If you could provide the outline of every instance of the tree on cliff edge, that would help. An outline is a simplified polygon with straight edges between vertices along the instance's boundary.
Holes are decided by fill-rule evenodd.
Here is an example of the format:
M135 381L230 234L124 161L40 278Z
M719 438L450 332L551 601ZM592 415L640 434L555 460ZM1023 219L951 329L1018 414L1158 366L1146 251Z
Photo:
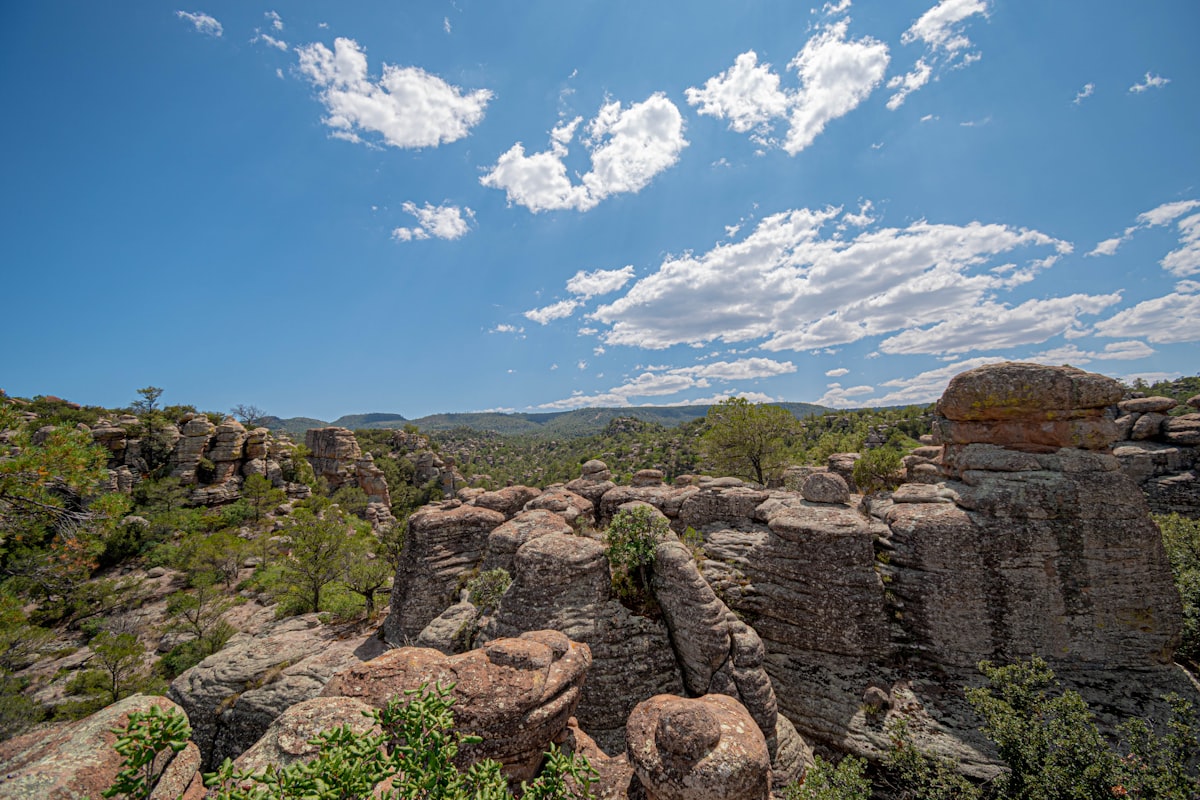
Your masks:
M702 440L705 454L714 468L728 474L756 481L765 486L771 480L776 478L787 464L788 440L797 432L797 421L791 413L781 407L768 404L754 404L742 397L733 397L709 408Z

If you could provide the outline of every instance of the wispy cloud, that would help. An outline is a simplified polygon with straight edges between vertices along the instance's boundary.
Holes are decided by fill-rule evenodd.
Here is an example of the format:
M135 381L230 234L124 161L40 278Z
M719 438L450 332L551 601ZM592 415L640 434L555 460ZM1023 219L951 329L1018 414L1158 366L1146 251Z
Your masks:
M928 84L946 70L963 68L978 61L982 56L965 33L966 22L974 16L986 16L990 10L987 0L943 0L919 17L901 36L901 44L908 45L916 43L925 45L925 53L915 61L914 66L906 72L889 79L887 86L894 91L886 105L891 110L897 110L910 95Z
M361 133L378 134L386 144L400 148L432 147L464 138L481 120L493 93L486 89L465 91L417 67L400 67L384 64L381 77L377 81L369 79L366 52L353 39L337 38L332 51L320 42L298 48L300 70L320 91L319 97L329 113L323 122L334 130L334 137L362 143Z
M203 12L189 12L178 10L175 12L177 17L191 23L196 31L203 34L218 37L223 36L223 26L217 19Z
M1128 91L1132 93L1139 94L1144 92L1152 88L1160 88L1171 82L1170 79L1157 75L1153 75L1148 71L1141 82L1131 85Z
M566 290L577 297L565 300L543 307L525 312L527 318L544 325L554 320L569 317L585 301L597 296L617 291L626 285L634 277L634 269L632 264L622 268L613 270L578 271L566 284Z
M1160 259L1160 265L1171 274L1181 278L1200 273L1200 213L1191 213L1200 208L1200 200L1184 200L1165 203L1138 215L1134 225L1127 227L1121 235L1101 241L1086 255L1093 256L1113 256L1122 244L1130 239L1140 230L1167 225L1178 220L1179 246Z
M1072 102L1076 105L1080 105L1084 99L1090 97L1094 93L1095 87L1094 83L1089 82L1085 84L1083 88L1078 92Z

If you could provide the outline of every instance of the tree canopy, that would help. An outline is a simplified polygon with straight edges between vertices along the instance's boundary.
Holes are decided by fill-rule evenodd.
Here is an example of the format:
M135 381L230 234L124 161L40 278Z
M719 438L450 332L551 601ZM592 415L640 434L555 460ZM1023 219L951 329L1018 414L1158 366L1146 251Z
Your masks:
M798 431L798 421L790 412L778 406L767 404L754 404L742 397L734 397L709 408L703 438L705 455L714 468L735 476L753 480L763 485L778 477L788 462L789 441Z

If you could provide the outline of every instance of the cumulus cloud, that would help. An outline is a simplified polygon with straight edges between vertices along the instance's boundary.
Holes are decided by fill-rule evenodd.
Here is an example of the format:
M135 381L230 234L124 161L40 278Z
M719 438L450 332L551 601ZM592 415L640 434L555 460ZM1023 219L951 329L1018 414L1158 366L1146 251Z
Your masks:
M487 332L494 333L520 334L524 333L524 329L525 328L506 323L500 323Z
M591 272L579 271L567 282L566 287L569 292L579 295L585 299L619 290L634 276L634 269L632 265L628 265L622 268L614 270L596 270Z
M826 371L825 374L828 377L842 377L850 372L850 370L845 368L837 368Z
M1049 364L1069 364L1075 366L1081 366L1095 360L1135 360L1153 355L1156 351L1143 342L1136 340L1114 342L1107 345L1100 351L1082 349L1074 345L1070 345L1045 351L1028 357L1027 360Z
M256 30L256 36L250 41L253 43L261 42L280 51L287 51L289 46L285 41L276 38L266 33Z
M947 69L963 68L979 60L982 56L978 51L972 50L973 44L964 32L967 20L977 15L987 16L989 8L987 0L942 0L916 20L901 36L901 44L908 45L916 43L925 45L925 54L918 58L910 70L889 79L887 87L894 90L886 105L891 110L897 110L912 93L922 88Z
M398 67L384 63L381 77L376 81L369 79L366 53L353 39L337 38L332 51L320 42L298 47L300 71L319 89L319 96L328 113L323 122L334 130L334 136L356 142L362 142L361 133L378 134L386 144L401 148L430 147L464 138L481 120L493 93L485 89L465 91L417 67Z
M416 217L418 224L413 227L398 227L392 231L392 237L399 241L423 240L433 238L452 240L460 238L470 230L469 221L474 219L474 212L469 207L461 209L454 205L434 206L427 202L423 207L417 207L412 201L404 203L402 207L405 212Z
M1170 79L1157 75L1153 75L1149 72L1146 72L1143 81L1130 86L1128 91L1132 93L1139 94L1153 88L1161 88L1170 82Z
M1089 82L1078 92L1072 102L1076 105L1080 105L1084 99L1090 97L1094 93L1095 87L1094 83Z
M758 129L762 135L770 131L770 120L786 116L791 103L789 95L780 89L780 76L771 71L769 64L758 65L756 51L751 50L737 56L733 67L709 79L702 88L689 87L685 92L689 105L698 106L697 113L722 119L728 119L730 129L743 133Z
M675 368L663 366L646 366L641 373L606 391L590 395L577 393L568 398L544 404L538 407L550 409L576 408L586 406L622 406L635 404L634 398L659 397L678 393L690 389L703 389L711 386L712 380L725 382L763 378L795 372L795 364L764 358L749 358L731 362L721 361L710 364ZM670 401L687 404L719 402L710 399L696 400ZM721 399L731 395L724 394Z
M1136 338L1159 344L1200 341L1200 325L1196 324L1200 316L1200 282L1185 281L1177 284L1175 292L1141 302L1116 314L1094 325L1095 334L1115 338Z
M524 312L524 316L532 321L545 325L554 320L570 317L578 306L580 301L568 299L543 307Z
M681 344L762 340L764 350L815 350L851 343L869 336L923 329L970 315L976 309L997 307L993 294L1027 281L1050 263L1040 252L1023 266L993 271L995 257L1030 248L1051 249L1052 255L1070 252L1072 245L1039 232L994 224L938 225L921 220L902 228L867 229L852 238L826 235L822 228L840 216L841 208L791 210L765 217L742 241L718 244L706 253L667 257L655 272L634 282L621 297L598 307L590 317L610 327L602 335L606 342L657 350ZM1093 303L1073 300L1067 306Z
M282 31L284 27L284 24L280 15L276 12L272 10L264 13L264 17L266 17L271 24L272 28L277 31Z
M1121 297L1120 292L1106 295L1075 294L1046 300L1030 300L1015 307L989 301L977 305L927 329L908 329L881 342L879 349L886 354L951 354L1002 349L1043 342L1058 335L1083 334L1085 329L1078 320L1083 313L1093 315L1118 302Z
M838 382L828 384L825 394L813 402L818 405L839 408L861 406L863 402L863 396L874 393L874 387L867 385L844 387Z
M756 141L769 145L774 120L787 119L789 128L780 146L792 156L809 146L830 122L847 114L863 102L882 81L889 59L887 45L870 37L847 41L848 18L821 28L788 64L788 69L796 72L801 86L793 90L780 89L780 75L771 71L769 64L758 65L755 51L748 51L738 56L731 68L709 79L702 88L689 88L686 92L689 104L696 106L699 114L728 120L731 130L744 133L753 131Z
M582 121L580 117L560 123L551 131L550 149L528 155L519 141L502 155L480 181L485 186L505 190L508 202L524 206L533 212L568 209L588 211L613 194L639 192L656 176L676 163L683 148L687 146L682 115L665 94L655 93L645 100L623 109L621 102L607 102L585 129L580 141L590 154L591 168L576 184L569 177L565 161Z
M218 37L223 36L223 27L221 23L213 17L203 12L189 12L177 10L175 15L179 18L191 23L196 31L203 34Z

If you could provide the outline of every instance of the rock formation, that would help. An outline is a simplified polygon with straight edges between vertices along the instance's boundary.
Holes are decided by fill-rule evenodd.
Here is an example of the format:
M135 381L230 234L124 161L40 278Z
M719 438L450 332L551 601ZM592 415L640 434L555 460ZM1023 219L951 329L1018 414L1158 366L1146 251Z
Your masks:
M1145 495L1152 511L1165 514L1176 513L1200 519L1200 412L1200 395L1190 399L1184 408L1178 408L1173 399L1162 397L1127 398L1118 403L1115 424L1120 439L1112 449L1124 472L1137 483Z

